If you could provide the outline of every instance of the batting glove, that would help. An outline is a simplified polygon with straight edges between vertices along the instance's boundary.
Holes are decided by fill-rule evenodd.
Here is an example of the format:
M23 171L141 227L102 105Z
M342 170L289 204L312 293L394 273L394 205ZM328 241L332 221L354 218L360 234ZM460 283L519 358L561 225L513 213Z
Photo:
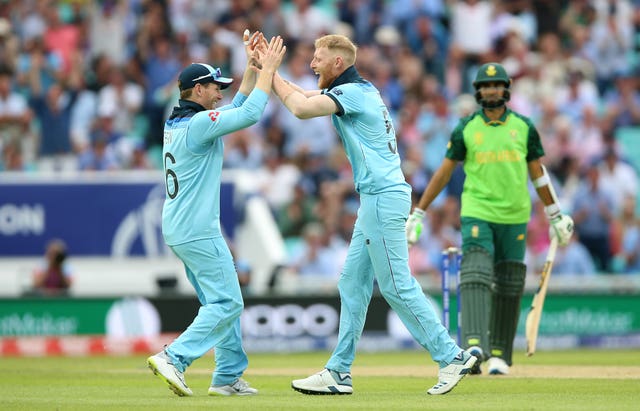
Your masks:
M545 214L546 214L550 224L549 233L550 238L557 238L559 245L564 246L568 244L572 236L574 229L574 223L571 217L565 214L561 214L557 206L553 205L545 207Z
M406 225L406 229L407 241L410 246L415 244L421 234L423 227L422 221L425 215L425 211L415 207L413 211L407 220Z

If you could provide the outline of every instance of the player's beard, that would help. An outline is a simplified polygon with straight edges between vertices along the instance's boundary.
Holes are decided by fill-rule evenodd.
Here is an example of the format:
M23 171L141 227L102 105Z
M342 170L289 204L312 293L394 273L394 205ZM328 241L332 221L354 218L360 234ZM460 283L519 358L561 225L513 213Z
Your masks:
M323 71L321 71L320 73L319 71L318 84L318 88L321 89L325 89L329 87L333 81L334 79L327 72Z

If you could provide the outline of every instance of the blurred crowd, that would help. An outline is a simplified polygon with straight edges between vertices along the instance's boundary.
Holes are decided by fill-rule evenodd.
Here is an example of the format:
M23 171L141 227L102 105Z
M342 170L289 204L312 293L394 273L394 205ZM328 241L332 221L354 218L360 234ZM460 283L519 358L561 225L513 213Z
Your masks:
M640 141L640 0L215 0L7 0L0 2L0 171L140 170L160 169L163 119L177 102L177 74L191 62L208 62L239 81L246 61L241 36L245 28L262 31L267 37L282 35L289 50L280 74L305 88L316 88L316 78L309 68L315 38L328 32L349 35L359 45L357 70L378 87L392 114L406 178L419 196L443 157L450 134L459 118L477 110L471 83L478 66L487 61L500 61L513 79L510 107L532 119L539 130L546 153L544 161L553 176L563 206L575 219L576 235L569 247L559 251L554 272L585 275L616 272L640 273L640 230L637 205L639 153L631 151ZM273 97L262 120L255 126L226 137L225 167L253 170L255 188L268 202L288 247L290 266L302 275L338 276L358 208L350 169L329 118L297 120ZM459 246L459 200L464 174L461 169L428 213L427 232L409 254L414 275L439 275L440 252L448 246ZM530 271L538 271L548 247L548 227L538 201L530 225L527 263ZM230 100L234 93L233 86L225 97Z

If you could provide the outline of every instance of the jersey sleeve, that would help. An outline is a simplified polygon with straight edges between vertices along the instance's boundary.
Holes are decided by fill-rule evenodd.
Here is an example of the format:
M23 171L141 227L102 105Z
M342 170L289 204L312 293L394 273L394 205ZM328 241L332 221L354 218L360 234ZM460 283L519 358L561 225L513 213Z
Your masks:
M526 161L529 162L540 158L544 156L545 154L541 141L540 137L536 128L529 120L528 123L528 127L527 154Z
M464 141L463 129L465 129L461 121L453 131L449 142L447 146L447 151L445 156L451 160L460 161L464 161L466 156L466 147Z
M218 111L223 111L239 107L246 101L247 97L243 94L239 92L237 92L230 104L225 105L219 108L218 107Z
M263 91L259 89L254 89L244 103L238 107L234 107L223 110L218 109L199 112L193 118L189 125L189 140L187 141L188 147L196 152L201 152L201 147L210 145L213 140L233 132L250 126L256 123L262 114L267 103L268 95Z
M349 114L362 111L363 94L360 88L353 84L344 84L324 92L324 94L332 98L338 107L337 116L341 116L345 114Z

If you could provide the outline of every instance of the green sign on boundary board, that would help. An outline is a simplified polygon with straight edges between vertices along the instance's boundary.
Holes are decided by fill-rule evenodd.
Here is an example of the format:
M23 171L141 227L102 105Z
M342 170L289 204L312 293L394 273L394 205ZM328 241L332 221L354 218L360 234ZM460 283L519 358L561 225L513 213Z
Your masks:
M148 325L147 317L141 315L140 307L157 312L159 332L180 332L190 324L200 304L194 296L178 296L170 298L132 298L139 303L141 299L145 304L124 303L133 299L107 298L42 298L0 299L0 337L18 336L69 335L98 335L107 333L107 317L125 319L115 323L129 335L135 335L137 330ZM546 298L540 329L540 337L549 336L573 335L579 337L640 335L640 297L636 294L592 294L568 295L550 294ZM270 321L276 323L271 334L277 334L283 324L294 327L297 321L303 321L302 317L322 313L335 317L339 310L339 297L324 297L245 298L245 313L252 313L252 307L261 308L258 312L271 313L269 316L251 318L257 326L267 329ZM389 307L381 296L373 296L364 332L387 336L390 330ZM524 336L524 321L531 299L524 297L517 335ZM246 336L253 337L250 321L242 321ZM440 296L431 299L439 310L441 302ZM457 325L456 319L452 318L452 332ZM302 327L300 332L305 333L306 329ZM456 303L454 297L452 307ZM267 333L266 337L274 336Z

